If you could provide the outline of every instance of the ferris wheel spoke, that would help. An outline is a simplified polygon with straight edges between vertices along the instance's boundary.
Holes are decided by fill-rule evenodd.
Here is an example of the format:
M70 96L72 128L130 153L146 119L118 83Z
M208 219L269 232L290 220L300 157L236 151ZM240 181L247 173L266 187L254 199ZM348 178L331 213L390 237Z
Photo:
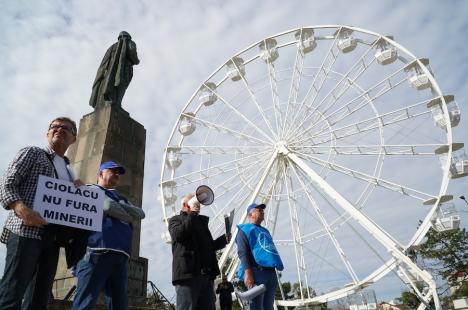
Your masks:
M263 161L264 159L263 155L269 154L271 152L265 151L265 152L247 156L242 158L229 161L225 162L221 164L202 169L185 174L183 174L173 178L172 180L176 182L180 185L185 185L190 184L216 176L222 174L234 171L238 168L234 164L239 164L247 160L251 160L246 165L253 165Z
M272 148L269 146L238 145L234 146L210 146L202 145L198 146L192 145L182 145L180 148L180 153L183 154L206 155L204 154L215 155L224 155L229 154L244 155L248 155L262 153L267 151Z
M223 183L215 185L212 190L216 192L216 196L219 200L228 195L232 195L228 202L214 212L213 217L219 220L215 227L215 231L219 231L220 227L224 227L224 214L230 207L234 206L234 210L235 214L244 211L244 207L248 204L247 200L249 197L249 191L244 190L250 186L254 186L254 181L259 179L261 171L266 168L268 163L264 161L263 166L259 166L257 161L247 166L243 167L244 171L242 179L238 174L234 174ZM233 184L228 183L234 180L234 181L239 181ZM232 196L233 189L236 189L235 193ZM238 187L242 184L242 187Z
M304 299L302 285L302 274L307 280L307 271L304 260L304 254L303 247L302 236L300 228L300 224L298 215L296 202L293 195L291 195L292 181L289 176L284 180L286 187L286 191L288 199L287 201L288 203L289 215L291 226L291 231L294 248L295 257L296 261L296 268L300 292L301 299ZM283 165L283 175L287 176L285 167Z
M425 201L429 199L433 199L437 197L409 187L399 184L361 172L330 162L317 158L307 154L301 154L306 157L311 161L332 171L336 171L354 178L360 180L364 181L370 184L384 188L393 191L398 192L404 195L410 196L419 200Z
M341 260L345 266L348 272L352 279L355 284L359 282L359 280L351 264L342 247L338 241L334 233L330 228L329 224L326 220L321 210L316 202L310 193L308 188L302 179L299 175L296 168L293 163L291 166L306 195L312 207L315 211L317 216L320 220L323 227L327 233L329 238L332 242Z
M254 94L254 93L244 75L240 75L243 82L244 86L248 93L252 101L256 107L260 114L263 120L269 129L272 135L275 139L277 139L277 135L272 126L270 121L266 115L265 112L259 104ZM233 62L237 70L240 71L240 69L237 64Z
M272 172L269 182L266 186L267 190L263 200L264 205L269 205L268 211L266 215L265 222L266 227L270 230L273 237L276 230L276 225L279 207L279 200L276 201L272 199L274 195L282 192L282 183L281 181L284 177L282 173L283 171L282 166L283 162L278 160L274 162L275 167L270 171Z
M361 94L346 102L339 108L329 114L324 114L323 118L309 126L303 131L307 132L321 124L325 121L331 124L335 124L365 107L369 104L397 87L407 80L407 77L395 80L404 68L402 68L389 75L373 86L363 91ZM302 123L296 128L301 128L310 117L309 114ZM297 135L303 134L297 130L292 134Z
M316 154L354 155L378 155L382 154L387 155L412 155L416 156L423 155L436 156L434 149L444 146L448 144L423 144L389 145L381 144L383 145L362 145L356 144L351 146L341 146L337 145L325 146L316 145L312 146L305 146L291 147L292 150L298 153L311 155Z
M346 212L347 212L358 222L376 239L391 252L391 255L412 269L417 271L417 274L423 278L426 283L433 285L435 285L434 280L420 269L411 259L404 254L400 245L381 227L380 227L368 217L361 212L330 185L313 170L299 157L293 153L287 153L288 158L305 172L320 189L331 198L335 200L340 207Z
M244 178L240 179L238 174L233 173L231 176L227 177L224 181L213 186L213 190L216 191L217 197L221 198L226 195L231 194L233 188L238 188L239 185L244 184L240 189L244 189L247 183L251 182L252 180L258 172L258 164L255 162L243 167L243 177ZM239 192L235 193L239 195Z
M269 75L270 85L274 115L276 127L276 135L277 137L280 133L280 125L282 121L281 118L281 114L278 89L276 74L276 70L274 65L273 62L268 62L267 66Z
M267 144L272 142L268 136L268 141L262 140L246 134L226 127L195 116L189 114L183 113L185 114L181 114L189 119L191 119L197 124L199 124L204 126L210 129L213 129L223 133L229 134L233 136L238 137L244 140L255 143Z
M244 184L240 189L246 189L249 185L252 186L254 185L254 181L260 177L260 171L266 167L267 163L266 161L263 161L260 167L258 162L254 162L248 165L243 167L243 171L242 178L239 178L239 174L234 174L227 180L232 181L238 181L233 184L228 184L228 182L224 182L217 185L213 188L218 189L217 193L217 197L221 198L226 195L232 194L233 189L237 188L240 184ZM236 196L242 192L237 191ZM233 202L231 201L226 205L228 206ZM223 191L219 192L219 190L220 189Z
M371 44L355 63L352 66L348 72L344 75L342 77L317 105L317 107L322 107L323 109L322 114L326 113L347 91L367 69L370 66L375 62L375 56L366 62L366 57L375 47L378 40L377 40L372 44ZM304 123L304 121L307 116L308 115L304 115L303 120L300 124ZM313 123L318 120L316 115ZM306 106L311 107L311 104ZM330 101L327 104L326 101Z
M281 129L280 137L284 139L284 134L286 129L288 117L290 113L290 107L292 102L296 103L299 90L301 82L302 74L304 66L304 61L305 55L302 49L298 48L296 52L296 56L293 71L292 69L291 83L287 103L286 111Z
M272 138L261 129L240 111L236 108L228 101L209 85L206 84L208 83L204 83L203 85L219 98L225 105L237 115L241 118L241 120L248 124L249 126L253 128L270 142L273 142ZM263 112L262 110L261 113Z
M355 84L358 79L375 61L375 56L366 62L366 58L373 49L374 51L376 44L377 40L372 44L367 49L360 57L352 66L350 70L346 73L324 97L317 105L317 107L323 107L323 113L326 113L347 91L351 86Z
M259 170L257 165L253 165L248 168L256 168L252 169L251 173L246 176L246 183L239 180L238 175L233 175L233 177L229 178L229 181L236 179L238 182L227 187L225 181L221 184L216 185L213 189L216 193L218 199L228 195L232 196L226 203L213 214L213 218L218 219L218 225L215 226L215 231L219 231L225 225L224 220L224 213L230 212L229 207L230 209L233 205L235 214L239 212L242 213L249 197L249 191L246 191L248 184L253 184L254 180L258 179L261 169ZM232 194L234 188L238 189ZM242 184L242 186L238 186Z
M297 117L300 117L301 112L306 105L311 106L317 97L328 75L336 60L340 54L336 44L338 36L336 36L333 41L330 47L319 68L314 76L313 80L305 96L300 105L296 110L296 111L293 115L292 121L290 127L295 125ZM311 102L308 105L307 102Z
M434 97L433 99L425 100L409 106L389 112L344 126L338 128L334 128L327 132L322 130L313 135L310 136L310 140L314 144L319 144L331 141L330 134L337 140L341 138L347 137L369 131L374 130L391 125L395 125L403 121L410 120L419 117L426 117L431 113L426 107L427 103L435 99ZM298 140L295 144L304 142L304 140ZM331 126L336 124L334 123L329 125ZM320 137L325 137L321 139Z
M329 198L313 184L310 185L313 187L317 193L317 194L321 196L328 206L337 216L337 218L329 224L330 229L333 231L338 228L335 226L347 225L353 232L366 246L366 247L376 255L382 263L386 263L386 259L380 254L376 248L372 245L364 238L363 234L358 231L348 220L352 217L345 213L340 214L340 213L336 206L330 202ZM302 177L303 181L307 179L307 175L304 171L295 169L295 172ZM389 235L393 239L395 243L398 243L402 247L399 242ZM308 236L304 236L305 240Z

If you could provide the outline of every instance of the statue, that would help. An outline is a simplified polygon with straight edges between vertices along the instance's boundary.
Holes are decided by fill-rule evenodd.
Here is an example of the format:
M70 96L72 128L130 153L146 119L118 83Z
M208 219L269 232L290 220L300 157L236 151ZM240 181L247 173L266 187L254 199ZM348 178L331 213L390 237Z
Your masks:
M106 52L97 72L92 88L92 92L89 104L95 109L101 108L109 105L121 108L122 99L133 75L133 65L139 64L139 61L136 48L136 44L132 41L129 33L122 31L118 37L118 42L113 44Z

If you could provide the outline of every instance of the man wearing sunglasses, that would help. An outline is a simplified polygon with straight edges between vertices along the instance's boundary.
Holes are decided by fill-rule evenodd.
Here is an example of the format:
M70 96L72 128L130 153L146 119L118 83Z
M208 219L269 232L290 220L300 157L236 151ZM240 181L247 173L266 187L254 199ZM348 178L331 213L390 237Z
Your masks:
M46 136L49 144L43 148L32 146L26 147L20 150L3 175L0 179L0 203L9 213L0 238L0 242L5 243L7 248L5 268L0 285L0 309L19 309L23 301L23 309L46 309L56 271L60 246L57 242L57 238L62 238L64 234L52 224L48 225L47 221L37 212L33 210L33 203L39 175L41 175L73 182L78 186L82 185L81 181L75 179L74 174L65 155L68 147L76 141L76 135L77 131L75 122L67 117L60 117L53 120L50 124Z

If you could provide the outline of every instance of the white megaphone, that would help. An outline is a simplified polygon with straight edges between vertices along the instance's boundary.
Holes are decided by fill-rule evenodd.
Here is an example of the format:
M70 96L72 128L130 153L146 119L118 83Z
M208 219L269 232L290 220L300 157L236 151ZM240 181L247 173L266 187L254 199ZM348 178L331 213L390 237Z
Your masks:
M213 203L214 199L214 194L211 188L205 185L200 185L197 189L195 193L195 196L191 198L188 202L188 205L192 208L193 208L195 204L209 205Z
M252 288L244 292L236 292L237 295L239 299L243 302L248 302L250 301L259 295L265 292L266 290L266 288L264 284L260 284L260 285L253 286Z

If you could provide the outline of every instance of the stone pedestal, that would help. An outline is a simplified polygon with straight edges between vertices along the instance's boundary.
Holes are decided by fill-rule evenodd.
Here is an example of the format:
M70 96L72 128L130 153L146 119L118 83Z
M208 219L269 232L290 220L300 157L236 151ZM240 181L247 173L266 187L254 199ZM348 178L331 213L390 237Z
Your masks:
M86 183L96 183L98 167L102 161L114 161L124 166L126 170L125 175L121 176L121 182L117 190L127 197L131 203L139 208L142 204L146 132L145 128L139 123L132 119L127 112L120 108L108 106L108 107L98 109L91 113L84 116L80 121L77 140L69 149L67 154L79 179ZM134 226L129 275L129 295L135 296L146 295L147 265L147 259L139 257L140 237L141 225L137 222ZM62 254L56 276L56 282L60 282L60 292L56 298L60 298L68 289L74 285L74 281L66 270L66 265ZM63 281L57 279L64 279Z

